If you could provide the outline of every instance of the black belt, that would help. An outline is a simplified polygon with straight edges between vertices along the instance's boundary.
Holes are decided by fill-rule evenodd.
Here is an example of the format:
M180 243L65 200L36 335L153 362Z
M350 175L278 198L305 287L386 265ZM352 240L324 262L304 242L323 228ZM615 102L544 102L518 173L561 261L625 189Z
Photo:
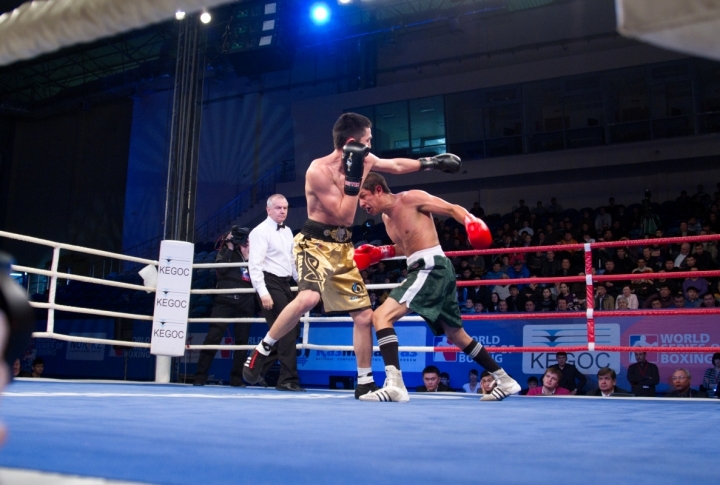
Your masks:
M269 276L278 280L284 281L286 282L290 282L293 280L292 276L283 276L283 277L275 275L275 274L267 272L263 272L264 276Z
M246 295L236 294L222 294L218 296L229 299L237 300L241 299L241 298Z
M343 243L350 242L352 238L352 230L350 227L338 226L333 226L321 223L308 219L305 223L302 230L302 234L308 237L328 242L334 242Z

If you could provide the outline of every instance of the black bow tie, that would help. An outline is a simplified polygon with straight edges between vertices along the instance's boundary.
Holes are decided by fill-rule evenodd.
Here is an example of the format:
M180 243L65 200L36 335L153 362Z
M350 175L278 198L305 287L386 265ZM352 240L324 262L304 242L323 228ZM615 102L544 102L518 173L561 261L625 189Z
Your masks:
M286 227L284 223L279 223L281 224L277 224L277 230L284 229Z

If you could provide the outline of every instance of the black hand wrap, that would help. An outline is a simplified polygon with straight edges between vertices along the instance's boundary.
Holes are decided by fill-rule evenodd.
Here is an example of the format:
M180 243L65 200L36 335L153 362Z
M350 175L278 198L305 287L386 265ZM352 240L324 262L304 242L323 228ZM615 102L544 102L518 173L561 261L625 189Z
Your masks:
M344 191L346 195L353 196L358 196L361 185L364 167L364 160L370 150L369 146L356 142L349 142L343 148L343 168L345 175Z
M456 173L460 170L462 162L460 158L453 154L446 153L428 158L420 158L421 167L420 170L423 171L433 170L442 171L448 173Z
M9 276L11 259L7 254L0 253L0 311L5 314L9 328L8 339L4 354L4 358L8 365L12 366L15 360L22 357L29 344L34 327L34 312L27 299L24 290Z

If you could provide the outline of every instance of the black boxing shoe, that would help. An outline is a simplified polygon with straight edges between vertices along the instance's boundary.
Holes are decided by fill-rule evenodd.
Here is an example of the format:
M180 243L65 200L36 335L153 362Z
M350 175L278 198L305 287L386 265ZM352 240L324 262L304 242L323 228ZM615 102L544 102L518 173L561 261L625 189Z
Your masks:
M355 399L359 399L362 395L370 393L380 389L374 381L368 384L358 384L355 390Z
M261 372L264 362L269 357L261 353L256 348L245 362L243 370L243 378L247 383L252 385L258 383L262 377Z

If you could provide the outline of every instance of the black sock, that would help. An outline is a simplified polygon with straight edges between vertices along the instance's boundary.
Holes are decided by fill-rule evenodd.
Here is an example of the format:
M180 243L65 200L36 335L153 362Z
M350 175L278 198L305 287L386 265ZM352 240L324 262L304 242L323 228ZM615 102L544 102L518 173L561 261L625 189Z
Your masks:
M385 366L391 365L394 366L400 371L399 356L399 345L396 333L394 328L384 328L376 332L378 343Z
M483 346L474 339L463 351L466 354L485 369L490 372L495 372L501 369L501 368Z

